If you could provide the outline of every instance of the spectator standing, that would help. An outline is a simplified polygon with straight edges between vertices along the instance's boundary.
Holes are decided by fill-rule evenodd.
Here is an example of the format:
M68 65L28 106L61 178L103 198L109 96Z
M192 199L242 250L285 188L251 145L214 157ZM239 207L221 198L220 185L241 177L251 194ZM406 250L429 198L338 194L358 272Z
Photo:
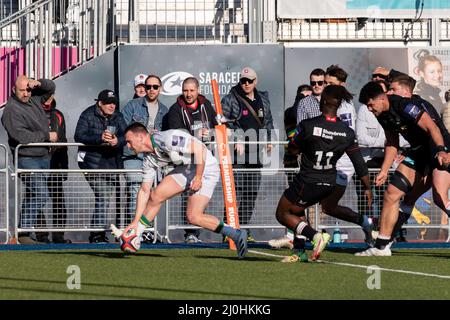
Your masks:
M325 87L325 71L319 68L313 70L310 74L310 84L312 88L312 94L305 98L299 101L297 109L297 125L303 120L312 118L320 115L320 103L321 95Z
M149 75L144 80L145 95L134 99L128 102L123 109L122 112L126 125L130 125L134 123L140 123L146 127L148 131L159 131L164 130L165 123L165 119L168 109L159 99L162 83L160 78L155 75ZM130 223L136 207L136 199L142 180L142 173L130 173L125 174L127 185L127 215L126 224ZM130 170L141 170L144 156L142 153L136 154L125 145L123 152L123 164L125 169ZM153 241L152 237L149 233L143 232L143 242ZM135 81L135 85L141 86L141 75L137 75Z
M122 169L122 149L125 144L124 135L126 124L121 113L117 110L118 100L114 92L106 89L100 92L98 96L97 103L89 107L81 114L76 127L75 136L75 141L87 145L79 148L78 155L78 162L80 169ZM95 196L95 210L91 222L91 228L104 228L107 226L106 215L110 199L115 193L116 184L118 179L117 174L87 173L86 178ZM91 232L89 239L90 243L100 243L108 242L105 231L101 232Z
M189 77L184 80L182 86L182 94L178 97L176 102L171 106L167 116L167 120L169 129L183 129L204 143L210 142L212 137L211 133L217 123L216 118L216 113L209 100L199 93L199 83L197 79L193 77ZM199 239L199 230L195 229L185 229L185 243L196 243L201 242ZM187 198L183 193L182 198L183 208L186 204Z
M383 67L376 67L373 71L371 77L371 81L375 82L378 81L387 81L387 80L389 76L390 70L387 69Z
M267 91L260 91L256 89L258 81L256 71L249 67L244 67L240 74L240 80L221 101L224 116L232 122L229 122L230 129L234 129L236 138L238 142L259 142L259 145L239 144L234 145L236 150L234 168L245 169L252 169L254 170L241 172L235 176L235 182L240 224L244 225L248 225L252 216L261 181L261 174L260 170L263 166L261 159L261 153L265 147L269 154L272 149L272 145L266 141L271 141L271 130L274 129L273 120L270 108L270 103L269 96ZM254 242L255 241L250 232L248 232L248 242Z
M286 135L288 139L292 138L295 132L295 129L297 125L297 110L299 102L304 98L312 94L313 89L310 85L304 84L298 87L296 97L294 102L292 106L286 109L284 113L284 123ZM283 162L285 168L298 168L299 166L297 156L292 155L288 152L286 146L284 155ZM293 175L288 175L288 183L290 184L293 178Z
M135 77L134 82L134 94L133 99L144 97L148 94L147 93L145 87L145 83L148 76L144 74L139 74Z
M47 118L45 112L41 106L42 96L31 96L32 89L40 88L40 94L50 97L55 91L55 85L53 81L46 79L34 80L30 79L24 75L20 75L17 79L14 86L12 95L8 100L2 116L2 123L8 135L8 141L12 154L15 154L16 147L20 144L37 143L56 142L58 138L57 133L49 130ZM44 207L48 198L48 192L46 175L42 173L36 172L31 175L22 175L22 179L24 184L24 197L22 200L22 210L19 225L22 228L31 228L36 227L37 217L42 208ZM25 147L19 149L17 168L24 169L49 169L50 165L49 147ZM36 244L37 242L31 238L30 233L20 233L18 240L20 244ZM41 236L37 232L36 237Z

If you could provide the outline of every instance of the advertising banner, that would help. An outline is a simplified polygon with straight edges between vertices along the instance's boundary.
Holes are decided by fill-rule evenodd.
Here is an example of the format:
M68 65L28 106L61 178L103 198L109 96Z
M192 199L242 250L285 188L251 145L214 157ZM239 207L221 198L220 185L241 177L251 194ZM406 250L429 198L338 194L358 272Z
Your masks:
M376 18L390 19L395 18L405 18L409 17L412 19L416 17L427 18L448 18L450 15L450 1L446 0L349 0L329 0L320 2L313 0L299 0L295 1L289 0L277 0L277 12L279 18L294 19L342 18L353 18L357 17Z

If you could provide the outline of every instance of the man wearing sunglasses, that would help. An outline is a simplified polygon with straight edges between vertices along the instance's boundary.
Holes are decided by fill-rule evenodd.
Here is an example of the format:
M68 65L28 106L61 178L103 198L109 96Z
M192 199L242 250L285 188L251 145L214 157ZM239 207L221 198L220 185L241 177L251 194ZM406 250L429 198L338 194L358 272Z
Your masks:
M310 84L312 88L312 94L305 98L300 101L297 108L297 124L306 119L309 119L320 115L319 105L320 103L321 95L325 87L325 71L319 68L313 70L310 74Z
M383 67L377 67L373 70L372 75L372 79L371 79L373 82L380 81L380 80L387 81L389 76L390 70L387 69Z
M246 144L235 144L236 153L234 155L234 168L247 169L254 169L250 171L239 172L235 177L236 194L239 205L238 211L239 213L240 224L247 226L251 220L261 180L261 173L258 169L262 168L262 152L264 149L269 153L272 149L272 145L264 143L266 141L271 141L271 130L274 129L273 120L270 108L270 103L267 91L260 91L256 89L258 79L255 70L249 67L244 67L240 74L240 80L222 100L223 115L230 120L229 125L230 129L234 130L234 136L238 142L246 142ZM248 232L249 237L247 241L254 242L252 235ZM249 142L262 142L259 144L248 144Z
M134 99L128 102L125 106L122 111L126 124L129 125L133 123L140 123L148 128L148 130L163 130L165 119L168 109L163 103L159 101L159 95L161 91L162 83L160 78L156 75L150 75L145 78L144 85L145 95ZM137 193L139 189L142 179L142 173L130 173L126 173L127 187L127 221L124 223L129 223L135 210ZM143 154L136 154L130 150L126 145L123 154L124 168L129 170L142 169ZM148 233L143 233L143 242L152 242L152 236Z
M24 75L17 77L13 91L13 95L9 98L3 113L2 119L2 123L8 135L8 142L13 155L18 144L56 142L58 138L56 132L50 132L48 124L48 120L45 112L41 106L42 97L54 95L55 89L55 85L53 81L46 79L34 80L29 78ZM25 196L22 202L22 210L19 227L24 228L31 228L36 227L37 217L42 207L45 206L48 196L48 192L46 176L41 173L37 172L25 178ZM49 147L25 147L19 149L18 167L21 169L50 169ZM34 244L38 243L31 238L29 233L20 233L18 241L22 244ZM38 94L32 96L32 90L40 89Z

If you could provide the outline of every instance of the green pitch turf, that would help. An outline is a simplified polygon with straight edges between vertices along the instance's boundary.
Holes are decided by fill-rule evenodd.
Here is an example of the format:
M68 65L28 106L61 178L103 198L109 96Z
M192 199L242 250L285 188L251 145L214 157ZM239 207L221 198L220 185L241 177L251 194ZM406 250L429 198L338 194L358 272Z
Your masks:
M95 251L91 250L75 251L0 251L0 299L236 299L240 300L251 299L450 299L450 250L394 250L394 256L385 258L367 258L353 257L353 250L342 250L326 251L322 257L323 261L364 266L376 265L382 268L424 273L420 274L399 273L391 271L381 271L380 289L369 290L366 284L370 275L365 268L325 263L306 263L282 264L277 257L249 253L245 260L237 260L234 252L223 249L171 249L167 250L143 250L135 255L124 255L118 250ZM81 272L81 290L68 290L66 283L68 278L67 267L77 265ZM286 255L288 250L253 249L257 251L275 255ZM447 278L438 278L429 275L441 275Z

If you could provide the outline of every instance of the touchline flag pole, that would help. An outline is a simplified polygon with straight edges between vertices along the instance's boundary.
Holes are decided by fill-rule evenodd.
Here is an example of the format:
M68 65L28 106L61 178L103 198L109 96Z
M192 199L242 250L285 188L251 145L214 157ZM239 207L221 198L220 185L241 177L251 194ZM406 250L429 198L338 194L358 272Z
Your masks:
M220 120L223 116L217 81L212 79L211 83L216 111L219 124L215 126L216 139L218 156L221 174L225 207L226 213L227 224L234 228L239 228L239 220L236 199L236 195L231 156L228 142L227 129L226 125L220 122ZM236 250L236 245L232 239L228 237L229 246L231 250Z

